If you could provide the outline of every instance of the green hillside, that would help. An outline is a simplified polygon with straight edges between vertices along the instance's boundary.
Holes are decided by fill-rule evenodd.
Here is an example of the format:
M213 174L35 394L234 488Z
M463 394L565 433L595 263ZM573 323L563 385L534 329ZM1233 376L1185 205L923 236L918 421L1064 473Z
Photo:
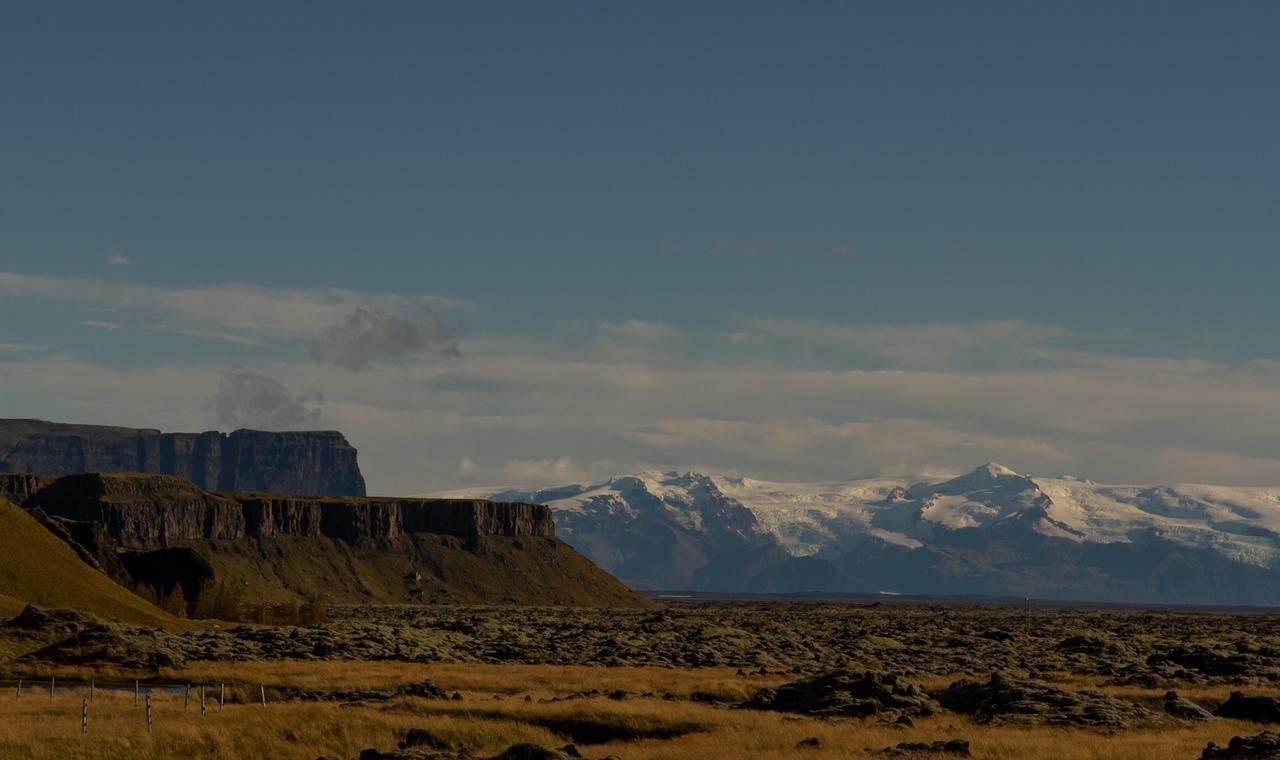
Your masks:
M561 605L595 607L644 607L649 602L557 538L486 536L473 548L457 538L431 534L411 534L392 539L362 541L355 545L329 538L278 538L180 542L198 552L212 565L216 577L239 585L247 602L295 602L309 594L337 603L401 604L405 603Z
M0 614L14 615L27 603L40 607L71 609L125 622L172 629L186 627L182 622L128 591L85 563L67 546L22 509L0 498Z

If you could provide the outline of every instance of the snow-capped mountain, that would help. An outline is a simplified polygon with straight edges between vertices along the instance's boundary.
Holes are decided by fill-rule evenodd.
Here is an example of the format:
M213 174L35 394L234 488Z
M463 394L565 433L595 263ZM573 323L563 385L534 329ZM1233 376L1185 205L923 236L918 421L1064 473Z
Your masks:
M698 473L647 472L595 484L493 493L492 498L540 502L552 507L561 536L604 568L641 587L738 591L840 591L1028 595L1051 598L1202 603L1280 603L1280 488L1240 488L1198 485L1110 486L1072 478L1027 476L994 463L955 478L880 478L827 483L784 483Z

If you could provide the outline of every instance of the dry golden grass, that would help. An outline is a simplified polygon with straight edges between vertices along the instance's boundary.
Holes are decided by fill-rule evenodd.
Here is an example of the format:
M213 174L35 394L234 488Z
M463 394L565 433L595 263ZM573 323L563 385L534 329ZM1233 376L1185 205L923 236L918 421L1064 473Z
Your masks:
M1224 743L1233 735L1258 733L1260 726L1228 721L1166 729L1107 733L1077 729L986 727L952 714L917 720L913 729L890 728L868 720L819 720L779 714L731 710L684 700L590 698L540 704L539 698L593 689L645 691L686 697L699 691L738 697L786 679L779 676L739 676L731 669L606 668L504 665L432 665L298 662L278 663L203 664L181 672L161 674L166 680L318 688L377 688L429 679L446 688L462 690L463 702L404 699L353 708L327 703L232 704L219 713L211 690L208 717L201 719L195 697L185 711L181 694L158 694L154 699L154 731L147 735L144 708L134 705L131 693L99 693L91 708L88 736L80 736L81 693L60 690L52 700L44 693L0 692L0 757L49 758L164 758L353 757L365 747L391 748L409 727L424 727L446 740L465 744L479 754L492 754L523 740L557 747L570 740L542 726L572 721L675 733L693 726L702 729L673 738L596 744L584 748L590 757L614 753L626 760L689 757L795 758L799 740L817 736L822 747L802 754L812 758L863 758L867 749L879 749L905 741L968 738L976 758L1164 760L1197 757L1208 740ZM1149 703L1160 701L1161 690L1106 688L1109 693ZM1179 693L1211 703L1225 699L1229 688L1185 689ZM1095 685L1078 677L1067 685L1078 689Z

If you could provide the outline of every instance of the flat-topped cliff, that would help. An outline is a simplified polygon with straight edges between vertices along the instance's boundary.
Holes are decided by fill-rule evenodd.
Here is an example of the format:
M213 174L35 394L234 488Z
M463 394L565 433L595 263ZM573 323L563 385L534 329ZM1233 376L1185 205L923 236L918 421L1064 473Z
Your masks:
M0 473L24 472L55 476L94 472L139 472L182 476L203 489L229 491L317 494L333 496L364 496L366 486L357 462L357 452L339 431L274 432L243 430L231 432L163 433L158 430L56 423L24 419L0 419Z
M85 561L130 588L152 589L163 596L181 585L183 599L193 605L230 588L247 603L294 601L309 596L354 603L475 603L630 606L646 606L646 601L556 538L551 509L539 504L474 500L310 496L209 492L178 476L129 473L90 473L50 478L0 472L0 494L6 493Z
M551 510L543 505L477 500L299 496L267 494L211 493L178 476L90 473L57 478L21 501L27 507L38 507L49 515L77 521L99 523L120 544L141 548L159 548L190 540L293 537L300 538L332 538L354 543L364 539L393 539L408 533L433 533L473 541L485 535L513 537L555 536ZM0 476L0 489L17 476Z

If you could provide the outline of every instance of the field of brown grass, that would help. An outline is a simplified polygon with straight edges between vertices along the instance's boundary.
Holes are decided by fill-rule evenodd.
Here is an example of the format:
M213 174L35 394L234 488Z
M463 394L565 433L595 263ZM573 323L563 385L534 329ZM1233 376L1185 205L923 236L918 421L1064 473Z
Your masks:
M403 698L357 706L309 702L232 703L220 712L210 695L208 716L202 719L195 699L184 710L182 693L156 694L153 699L154 730L147 734L144 708L127 692L98 691L89 711L88 734L81 735L80 710L87 693L63 687L51 699L46 691L0 692L0 757L47 758L280 758L355 757L363 748L391 749L409 728L422 727L483 757L522 741L558 747L575 739L589 758L613 754L625 760L668 758L857 758L900 742L960 738L970 740L974 758L1161 760L1196 757L1209 740L1224 744L1231 736L1258 733L1257 725L1221 720L1183 727L1110 733L1083 729L989 727L952 714L917 719L913 728L895 728L867 719L820 719L726 708L690 699L740 700L764 686L778 685L785 675L741 676L733 669L606 668L529 665L420 665L393 663L271 663L207 663L182 671L161 672L163 681L232 684L237 700L256 694L259 683L271 690L293 687L316 689L380 688L429 679L444 689L461 691L462 701ZM591 689L651 692L656 696L618 701L603 696L542 702ZM1163 691L1115 687L1101 690L1154 705ZM593 731L614 735L669 737L585 744L580 737ZM1226 698L1229 687L1185 689L1185 695L1212 703ZM818 749L796 750L796 743L812 736L821 741ZM1094 687L1089 680L1074 676L1061 682L1075 688ZM63 669L60 677L89 676L91 671ZM1280 690L1253 689L1255 693L1280 694ZM922 682L927 686L942 685L942 678Z

